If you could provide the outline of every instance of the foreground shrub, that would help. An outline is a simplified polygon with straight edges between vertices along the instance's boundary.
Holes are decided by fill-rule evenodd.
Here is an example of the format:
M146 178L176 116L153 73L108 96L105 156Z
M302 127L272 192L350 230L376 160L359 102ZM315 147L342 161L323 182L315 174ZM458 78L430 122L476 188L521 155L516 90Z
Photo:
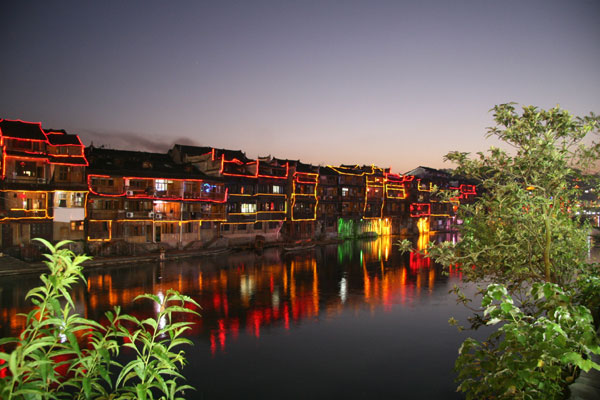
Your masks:
M565 384L573 381L578 367L587 372L590 368L600 369L589 357L592 353L600 354L600 348L591 313L585 306L573 304L570 293L563 291L558 285L550 283L534 283L529 293L530 304L526 308L537 310L531 315L516 306L503 285L493 284L488 287L483 296L482 305L485 309L484 314L490 318L488 325L503 324L483 342L468 338L461 347L455 365L460 385L458 390L466 393L468 399L559 399L563 397Z
M67 241L60 242L55 247L45 240L37 239L49 248L49 252L46 256L50 274L41 274L42 285L29 291L26 297L35 307L27 314L22 316L26 318L26 327L18 338L0 338L0 345L14 348L9 353L0 352L0 363L8 369L0 376L0 399L55 399L66 398L89 399L98 398L143 399L152 398L175 399L191 386L179 383L184 379L179 370L185 364L184 351L174 349L178 346L192 342L179 336L193 323L189 322L174 322L173 317L175 313L198 314L183 306L187 303L199 307L195 301L174 291L168 291L164 298L146 294L138 297L153 300L160 311L155 318L140 320L131 315L121 314L119 306L106 314L108 324L104 326L94 321L81 317L75 313L70 291L74 284L84 280L81 263L91 258L84 255L76 255L68 249L61 248ZM135 358L123 366L115 360L121 345L131 348L135 351ZM112 375L115 370L118 374L115 381Z

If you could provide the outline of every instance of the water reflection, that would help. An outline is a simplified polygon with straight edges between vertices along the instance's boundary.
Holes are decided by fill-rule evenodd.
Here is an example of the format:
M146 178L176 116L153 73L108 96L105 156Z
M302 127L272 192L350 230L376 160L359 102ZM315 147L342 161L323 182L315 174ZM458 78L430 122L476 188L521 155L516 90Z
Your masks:
M261 255L245 252L207 258L109 268L86 271L87 284L76 287L73 296L78 313L104 323L104 312L116 305L139 318L153 317L159 311L147 301L133 301L139 294L152 293L161 296L172 288L192 297L202 306L201 316L188 334L196 345L185 353L190 365L183 372L205 398L279 398L293 386L292 377L302 376L305 383L288 398L403 398L453 398L455 389L449 372L462 338L446 322L450 315L457 316L453 298L447 294L449 287L460 279L459 270L443 275L440 268L418 254L401 255L393 243L399 238L386 237L318 247L304 252L286 253L278 249L268 249ZM28 311L30 305L23 300L28 290L39 283L38 277L3 278L0 284L0 335L18 335L25 320L16 314ZM415 246L424 246L425 239L415 240Z
M305 319L330 318L347 309L375 309L381 306L388 312L396 306L409 304L417 297L431 292L438 281L446 281L439 268L433 267L430 260L418 254L403 256L392 246L396 238L385 237L364 241L348 241L335 245L330 245L298 253L285 253L278 249L271 249L260 256L250 253L239 253L218 257L88 271L87 285L75 288L73 296L78 312L89 318L102 321L104 312L116 305L140 318L154 317L158 311L145 301L133 302L137 295L151 292L161 297L170 289L175 289L194 298L202 307L202 317L197 319L192 334L208 337L212 353L225 350L229 340L236 340L242 330L259 339L262 330L271 326L281 326L286 330ZM38 283L37 278L27 280L19 279L19 285L12 285L9 279L3 282L1 292L3 306L0 315L3 336L19 334L25 319L16 315L28 311L29 306L23 299L28 290ZM424 242L422 238L417 243L421 248Z

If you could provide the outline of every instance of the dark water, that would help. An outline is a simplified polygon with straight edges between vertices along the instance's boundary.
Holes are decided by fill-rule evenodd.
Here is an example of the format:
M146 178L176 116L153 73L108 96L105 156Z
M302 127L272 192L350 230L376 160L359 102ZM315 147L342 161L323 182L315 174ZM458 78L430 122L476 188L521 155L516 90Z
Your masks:
M461 398L455 391L453 365L459 345L467 335L448 325L449 316L464 320L469 313L447 292L460 281L459 272L443 275L440 268L416 255L401 255L392 244L396 239L390 237L318 247L304 252L286 253L271 248L259 256L252 253L237 253L198 259L91 270L87 274L89 284L77 288L74 294L80 314L101 321L104 312L116 304L139 317L152 317L156 311L149 303L133 303L133 298L142 293L164 294L170 287L192 297L202 305L202 316L190 334L195 346L185 348L188 361L184 374L197 391L185 393L187 398L214 399L448 399ZM23 299L29 289L39 283L36 277L3 278L0 282L0 336L17 335L23 321L15 314L29 310Z

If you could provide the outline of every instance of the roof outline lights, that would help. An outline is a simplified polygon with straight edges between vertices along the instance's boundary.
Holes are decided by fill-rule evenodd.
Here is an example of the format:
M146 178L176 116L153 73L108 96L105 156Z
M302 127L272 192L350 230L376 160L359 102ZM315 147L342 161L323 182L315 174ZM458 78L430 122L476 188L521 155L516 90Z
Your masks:
M335 167L331 165L327 165L328 168L330 168L339 174L346 175L358 176L373 175L375 172L375 170L379 170L385 173L383 168L377 167L374 164L370 166L371 170L371 172L362 171L361 173L344 172L339 170L339 169L344 168L352 168L356 169L361 168L358 164L353 167L345 167L341 166Z
M226 160L225 158L225 154L221 154L221 167L219 172L221 175L232 176L244 177L251 178L256 178L258 175L258 164L257 166L257 170L255 174L237 174L226 172L224 170L226 161L228 163L234 163L240 165L251 165L259 162L258 161L258 160L245 163L236 158L234 158L231 160Z
M289 162L287 162L285 163L286 171L285 176L279 176L265 175L259 174L260 168L260 160L256 160L257 164L257 168L256 177L270 178L275 179L286 179L288 178L289 170Z
M319 175L318 173L309 173L299 172L295 172L293 178L294 176L294 182L305 184L314 184L318 183L318 179ZM314 181L304 181L300 180L299 175L314 175ZM306 177L309 178L311 177Z

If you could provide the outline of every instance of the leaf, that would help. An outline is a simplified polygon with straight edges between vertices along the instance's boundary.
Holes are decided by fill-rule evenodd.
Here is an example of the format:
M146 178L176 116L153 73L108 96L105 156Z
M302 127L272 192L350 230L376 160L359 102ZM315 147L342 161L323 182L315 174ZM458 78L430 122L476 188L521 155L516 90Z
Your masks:
M88 376L84 376L82 380L82 388L83 388L86 399L89 399L91 396L91 378Z
M142 384L138 384L137 386L136 384L136 393L138 397L139 400L146 400L147 396L146 389Z

